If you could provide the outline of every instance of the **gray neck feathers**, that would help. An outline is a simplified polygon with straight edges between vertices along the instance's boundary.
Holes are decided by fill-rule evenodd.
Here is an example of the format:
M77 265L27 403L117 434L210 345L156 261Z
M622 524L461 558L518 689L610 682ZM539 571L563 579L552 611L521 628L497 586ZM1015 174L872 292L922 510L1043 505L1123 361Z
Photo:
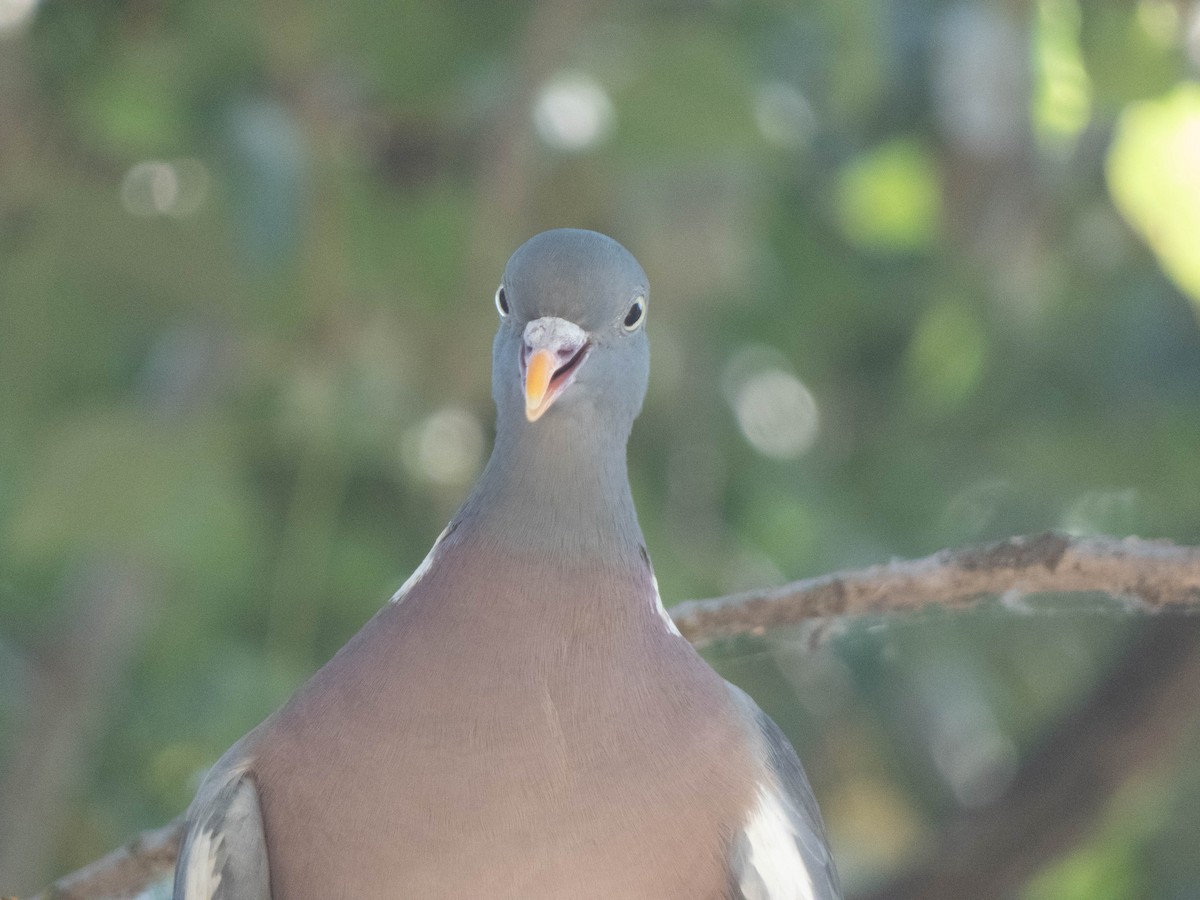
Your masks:
M537 423L499 421L496 441L489 462L471 494L454 520L456 530L520 554L530 553L571 565L644 566L641 534L628 481L625 450L628 432L602 428L600 421L590 421L552 413Z

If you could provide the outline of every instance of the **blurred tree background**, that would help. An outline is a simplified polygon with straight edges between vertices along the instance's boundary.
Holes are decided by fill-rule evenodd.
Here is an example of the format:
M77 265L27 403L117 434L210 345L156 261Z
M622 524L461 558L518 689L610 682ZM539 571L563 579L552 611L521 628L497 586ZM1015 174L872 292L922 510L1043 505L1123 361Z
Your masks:
M638 255L651 277L652 388L629 453L635 493L667 601L749 588L986 539L1053 528L1200 541L1200 4L1189 0L744 0L254 3L234 0L0 0L0 892L27 892L182 811L205 767L337 649L416 566L477 473L490 445L489 352L495 285L507 254L538 229L572 224L611 233ZM1200 695L1178 690L1178 662L1200 654L1195 620L1132 615L1121 602L1100 598L846 623L718 645L709 655L783 724L807 761L852 896L905 896L904 877L946 865L950 846L1008 868L1026 846L1045 850L1005 881L1004 894L1033 900L1200 897ZM1101 778L1055 794L1045 767L1077 772L1113 755L1102 718L1115 696L1136 709L1174 697ZM1005 817L1018 784L1061 801L1038 818ZM966 851L952 840L978 821L1007 822L1005 834Z

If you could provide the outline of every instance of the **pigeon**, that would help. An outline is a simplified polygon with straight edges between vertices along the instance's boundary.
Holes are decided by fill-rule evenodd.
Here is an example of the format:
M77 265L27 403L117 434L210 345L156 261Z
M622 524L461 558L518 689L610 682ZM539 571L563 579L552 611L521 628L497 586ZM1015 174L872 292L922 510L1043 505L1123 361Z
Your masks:
M533 236L511 256L494 299L499 321L492 354L492 392L497 411L494 449L477 483L416 571L382 609L279 709L227 751L206 776L188 812L174 883L175 900L294 900L298 898L560 900L837 900L842 896L820 813L802 766L787 738L744 692L723 680L681 635L665 611L638 520L627 475L626 445L649 383L648 280L637 260L613 238L587 230L557 229Z

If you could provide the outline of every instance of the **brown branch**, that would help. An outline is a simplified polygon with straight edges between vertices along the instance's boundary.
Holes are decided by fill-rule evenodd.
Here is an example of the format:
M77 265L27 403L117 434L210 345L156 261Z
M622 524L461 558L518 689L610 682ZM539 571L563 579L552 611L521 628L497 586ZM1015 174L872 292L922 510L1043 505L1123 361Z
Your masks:
M150 886L171 877L183 832L183 817L166 826L144 832L131 842L104 857L65 877L31 900L126 900L135 896Z
M1053 532L974 547L943 550L922 559L901 561L794 582L781 587L708 600L682 602L671 609L673 619L686 637L698 644L737 634L755 634L817 618L907 612L933 605L961 609L985 597L998 595L1014 600L1037 594L1095 592L1138 601L1145 611L1200 604L1200 548L1134 538L1072 538Z
M960 609L987 595L1022 598L1033 594L1095 592L1136 600L1145 611L1200 604L1200 548L1129 538L1070 538L1056 533L1017 538L979 547L945 550L924 559L903 561L796 582L775 589L676 605L671 612L682 632L695 644L741 633L756 633L817 618L917 611L931 605ZM105 900L131 897L146 887L169 876L182 826L179 822L145 834L126 847L60 881L46 892L44 899ZM1135 688L1141 681L1135 667L1119 669L1096 693L1104 706L1114 703L1110 692L1122 690L1118 682L1133 685L1126 697L1144 695ZM1060 743L1085 740L1071 719L1048 754L1034 755L1031 766L1048 755L1069 760ZM1119 722L1123 747L1139 739L1139 720L1132 712ZM1088 782L1104 795L1113 787L1115 776L1107 769ZM1192 683L1195 667L1184 665L1171 683ZM1179 660L1178 653L1161 653L1160 659ZM1139 705L1125 703L1118 708L1137 710ZM1125 758L1125 752L1104 759ZM1073 829L1085 824L1076 819Z

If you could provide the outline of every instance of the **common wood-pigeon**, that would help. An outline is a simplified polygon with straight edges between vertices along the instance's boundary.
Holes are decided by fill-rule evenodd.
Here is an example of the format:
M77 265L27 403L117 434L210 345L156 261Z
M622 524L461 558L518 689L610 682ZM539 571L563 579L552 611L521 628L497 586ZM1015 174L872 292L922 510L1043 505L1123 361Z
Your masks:
M647 276L632 255L613 239L590 231L563 229L537 234L512 255L495 298L501 322L494 341L492 390L497 409L495 448L476 486L423 562L387 605L277 711L232 747L209 772L189 810L173 888L176 900L295 900L299 898L565 900L831 900L842 897L816 802L795 752L782 733L745 693L722 680L677 631L662 605L635 511L626 471L626 442L647 388Z

